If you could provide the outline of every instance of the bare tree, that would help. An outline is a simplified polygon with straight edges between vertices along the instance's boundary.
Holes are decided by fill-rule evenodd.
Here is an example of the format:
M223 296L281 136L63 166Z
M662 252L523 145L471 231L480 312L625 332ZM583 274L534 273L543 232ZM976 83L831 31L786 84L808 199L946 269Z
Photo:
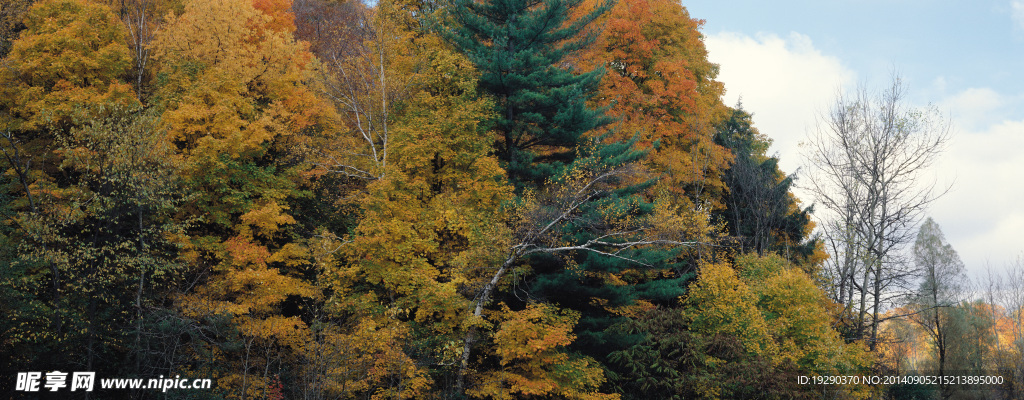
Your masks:
M157 18L152 18L156 11L156 6L153 0L121 0L118 8L122 19L129 35L129 44L134 62L133 71L134 84L138 98L143 99L145 94L143 86L147 75L150 56L150 44L155 36Z
M853 339L868 339L870 348L875 349L880 315L883 305L894 301L896 292L910 282L915 272L898 256L903 246L913 239L916 226L927 206L944 193L935 182L923 183L921 176L935 161L950 137L950 123L934 108L919 109L908 106L905 101L905 87L898 76L894 76L889 87L876 94L862 87L851 96L841 92L829 110L819 121L816 131L812 133L805 148L811 174L807 188L831 216L822 226L834 259L827 269L834 286L833 296L844 305Z
M1024 252L1000 272L989 269L985 294L986 300L990 305L991 320L997 321L992 328L995 346L995 368L1005 377L1009 384L1005 386L1009 393L1008 398L1019 398L1024 392Z

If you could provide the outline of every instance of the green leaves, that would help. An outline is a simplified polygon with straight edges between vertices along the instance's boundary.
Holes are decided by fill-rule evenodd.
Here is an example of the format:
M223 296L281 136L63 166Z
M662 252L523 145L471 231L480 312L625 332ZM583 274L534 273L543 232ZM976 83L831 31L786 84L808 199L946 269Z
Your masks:
M482 90L494 96L497 104L494 126L499 137L495 144L499 156L514 183L522 187L537 186L572 160L574 151L584 133L609 123L613 120L603 115L603 110L590 108L585 102L596 90L604 71L600 68L580 74L564 66L563 60L590 44L596 37L589 24L610 8L611 3L602 3L591 10L583 11L582 0L550 0L542 2L523 0L500 0L487 2L459 1L449 9L454 23L444 35L480 70L479 86Z

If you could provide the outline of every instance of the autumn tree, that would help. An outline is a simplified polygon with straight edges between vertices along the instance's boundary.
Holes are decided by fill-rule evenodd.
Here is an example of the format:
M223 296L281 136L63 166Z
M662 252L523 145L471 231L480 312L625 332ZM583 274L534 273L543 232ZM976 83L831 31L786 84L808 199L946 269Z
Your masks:
M183 247L179 258L190 265L198 284L177 298L182 315L211 326L226 316L233 330L230 334L199 342L199 347L216 355L225 374L218 377L218 385L243 399L265 391L274 373L300 351L308 326L295 314L282 310L290 298L310 298L319 294L304 276L308 250L291 230L296 220L289 212L292 202L304 196L305 166L294 152L307 138L324 132L312 128L321 121L324 105L305 84L313 57L293 36L295 28L288 2L251 2L247 0L227 0L211 2L186 1L180 14L169 15L153 41L153 55L160 82L154 94L168 141L174 145L174 160L188 189L197 194L181 215L195 220L188 232L174 238Z
M708 201L715 207L720 207L725 188L721 174L733 157L728 150L714 140L717 124L726 116L726 108L720 100L725 88L716 79L719 67L709 61L700 30L703 21L692 18L684 7L675 2L656 0L622 0L598 21L605 25L596 41L573 60L584 68L603 68L608 71L592 101L599 107L606 107L608 114L617 118L619 122L610 126L616 131L615 139L623 140L639 134L641 147L651 149L647 165L661 177L660 187L677 195L687 195L695 205Z
M493 336L493 355L500 367L481 373L475 378L480 382L466 392L473 397L500 400L513 399L522 396L556 396L561 398L584 400L617 399L618 395L597 393L605 379L604 372L596 361L590 357L569 353L564 350L574 339L572 329L579 315L570 310L559 311L556 307L544 304L531 304L521 311L516 312L504 307L499 318L501 322Z
M71 131L94 119L102 118L108 111L120 105L129 106L136 104L121 79L127 65L127 52L122 42L124 33L119 23L108 8L81 1L48 1L35 4L22 15L25 28L4 61L5 67L0 70L0 125L4 139L0 146L6 162L7 194L15 198L9 208L20 215L6 222L15 226L25 241L24 245L44 251L51 249L47 243L59 239L54 224L67 219L72 211L62 199L67 195L77 191L73 181L69 182L61 172L62 159L59 139L72 136ZM36 268L49 269L50 276L44 279L53 281L51 299L59 301L62 288L60 274L61 264L44 263Z
M990 270L986 279L985 300L990 306L989 317L993 322L993 329L995 353L994 359L996 368L1005 376L1007 383L1004 387L1010 397L1024 393L1024 350L1024 256L1020 256L1007 263L1002 271Z
M14 0L3 3L0 7L0 59L4 58L10 50L12 43L20 32L26 27L22 22L23 15L33 3L33 0Z
M752 254L736 257L734 265L726 261L702 265L697 280L691 283L679 309L651 310L619 328L644 337L637 344L613 353L611 365L623 376L620 385L641 390L629 397L642 398L647 393L657 393L666 398L798 398L817 395L792 385L797 375L855 373L868 367L868 356L858 344L846 344L833 328L823 293L805 272L778 256L759 257ZM863 387L831 388L855 396L863 396Z
M315 143L311 149L311 159L325 172L345 178L364 186L370 181L384 177L391 147L391 127L395 119L393 114L397 104L409 98L411 82L399 71L406 71L411 63L416 63L411 30L395 30L397 25L378 17L383 8L394 8L387 4L380 4L375 11L357 2L338 4L332 2L304 0L294 5L300 14L298 36L309 42L311 51L318 57L316 87L332 104L340 124L332 128L349 132L339 137L342 143ZM389 12L397 18L400 14Z
M153 114L142 109L126 80L131 60L126 45L124 28L110 8L93 2L73 1L40 1L25 13L25 30L14 44L0 79L4 86L2 151L11 175L5 193L12 196L10 244L15 251L4 263L11 280L4 283L16 300L7 312L13 325L4 331L11 336L12 362L43 362L72 364L110 373L135 373L146 357L142 345L143 326L151 307L159 303L178 279L177 247L167 239L183 227L170 216L186 197L180 189L163 131ZM127 360L124 364L104 362L111 359ZM33 355L31 346L42 351Z
M129 54L124 43L125 35L124 28L108 8L85 1L38 2L23 17L26 28L5 61L7 65L0 73L4 83L1 104L4 110L4 122L11 131L38 132L35 136L21 138L25 143L33 139L52 141L52 132L66 130L81 120L102 116L104 107L110 105L129 107L138 103L128 85L121 80L130 62Z
M950 346L948 328L949 308L958 304L965 289L962 284L966 279L963 264L956 252L946 241L937 223L929 217L922 225L913 248L914 260L923 277L916 301L921 309L920 313L911 317L925 328L932 340L936 354L938 376L945 376L947 365L947 352ZM942 384L943 397L948 397L948 388Z
M310 38L313 51L324 60L318 86L334 103L348 147L328 148L311 155L319 164L324 178L336 176L351 188L344 201L358 209L352 230L329 233L324 249L321 283L334 294L326 300L326 315L340 326L338 337L357 335L347 326L386 326L400 334L388 344L414 366L412 375L393 374L388 378L364 382L352 393L372 393L402 386L423 393L431 386L436 393L462 396L462 385L451 384L468 374L460 360L466 328L485 322L478 316L471 316L470 300L507 244L507 228L502 224L501 209L512 193L493 154L493 143L484 123L492 113L493 103L479 93L474 65L434 34L404 23L408 17L400 2L381 2L373 9L307 1L303 6L320 13L300 13L300 32ZM344 357L323 361L324 365L351 365ZM341 385L331 376L326 393L335 393Z

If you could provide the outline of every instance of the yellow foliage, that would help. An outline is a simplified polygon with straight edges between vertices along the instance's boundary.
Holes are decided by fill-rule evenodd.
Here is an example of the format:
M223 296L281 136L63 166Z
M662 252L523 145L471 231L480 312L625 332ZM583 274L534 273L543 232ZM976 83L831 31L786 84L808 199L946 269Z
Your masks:
M602 368L596 361L588 357L571 355L563 350L576 338L571 332L579 317L578 313L570 310L564 311L543 303L535 303L520 311L513 311L502 304L502 311L495 317L501 321L493 337L494 350L502 369L482 372L473 378L477 383L474 387L467 389L466 393L475 398L489 398L497 400L513 399L522 396L552 396L559 398L587 400L618 399L619 394L598 394L597 390L605 380Z
M265 236L269 236L277 231L281 225L291 224L295 222L294 218L282 212L289 207L279 205L277 201L269 200L262 207L254 209L242 215L239 220L243 223L259 228L259 232Z
M690 294L683 300L684 316L690 321L690 329L710 336L724 334L737 338L749 354L762 357L775 366L792 361L803 372L822 375L856 374L865 372L872 363L872 356L861 343L846 343L832 327L832 316L828 311L828 301L822 291L804 271L791 265L782 257L775 255L760 257L755 254L736 256L735 267L727 263L703 264L697 281L690 285ZM866 387L851 387L848 392L856 396L867 396ZM709 358L705 362L711 366L719 365L723 360ZM718 389L709 388L711 394Z
M138 105L131 86L121 80L132 64L123 24L108 7L85 0L47 0L37 2L23 16L27 29L14 44L0 73L0 109L6 110L0 121L10 123L16 130L35 130L48 127L67 128L93 118L103 117L104 109L118 106L126 109Z
M691 284L689 293L684 300L684 314L690 322L694 331L711 335L721 333L737 337L748 353L771 358L777 353L777 346L770 336L768 324L761 312L757 307L757 294L738 276L732 266L726 263L706 263L701 266L697 281Z
M419 397L430 385L431 381L425 368L417 365L415 361L402 351L402 344L409 334L408 329L402 324L387 318L379 320L364 316L346 332L335 326L326 326L316 335L317 339L306 344L304 369L323 383L325 395L335 398L405 399Z

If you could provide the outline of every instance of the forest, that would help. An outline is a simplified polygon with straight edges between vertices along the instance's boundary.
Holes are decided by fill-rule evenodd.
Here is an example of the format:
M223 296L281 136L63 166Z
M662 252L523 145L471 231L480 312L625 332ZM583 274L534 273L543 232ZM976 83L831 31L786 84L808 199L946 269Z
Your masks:
M1024 258L973 284L928 209L943 187L921 187L915 174L936 160L951 132L935 110L906 107L900 79L882 91L857 90L838 97L811 142L809 175L799 177L815 198L796 198L797 174L780 170L769 136L756 130L749 110L724 104L718 65L709 61L701 24L676 0L142 0L5 0L0 8L0 316L0 386L8 398L257 399L1018 399L1024 397ZM90 371L97 378L211 378L209 389L58 389L25 390L20 377L30 371ZM888 384L863 380L808 385L801 377L903 377ZM967 377L997 377L999 381L967 383ZM906 377L939 376L934 385Z

